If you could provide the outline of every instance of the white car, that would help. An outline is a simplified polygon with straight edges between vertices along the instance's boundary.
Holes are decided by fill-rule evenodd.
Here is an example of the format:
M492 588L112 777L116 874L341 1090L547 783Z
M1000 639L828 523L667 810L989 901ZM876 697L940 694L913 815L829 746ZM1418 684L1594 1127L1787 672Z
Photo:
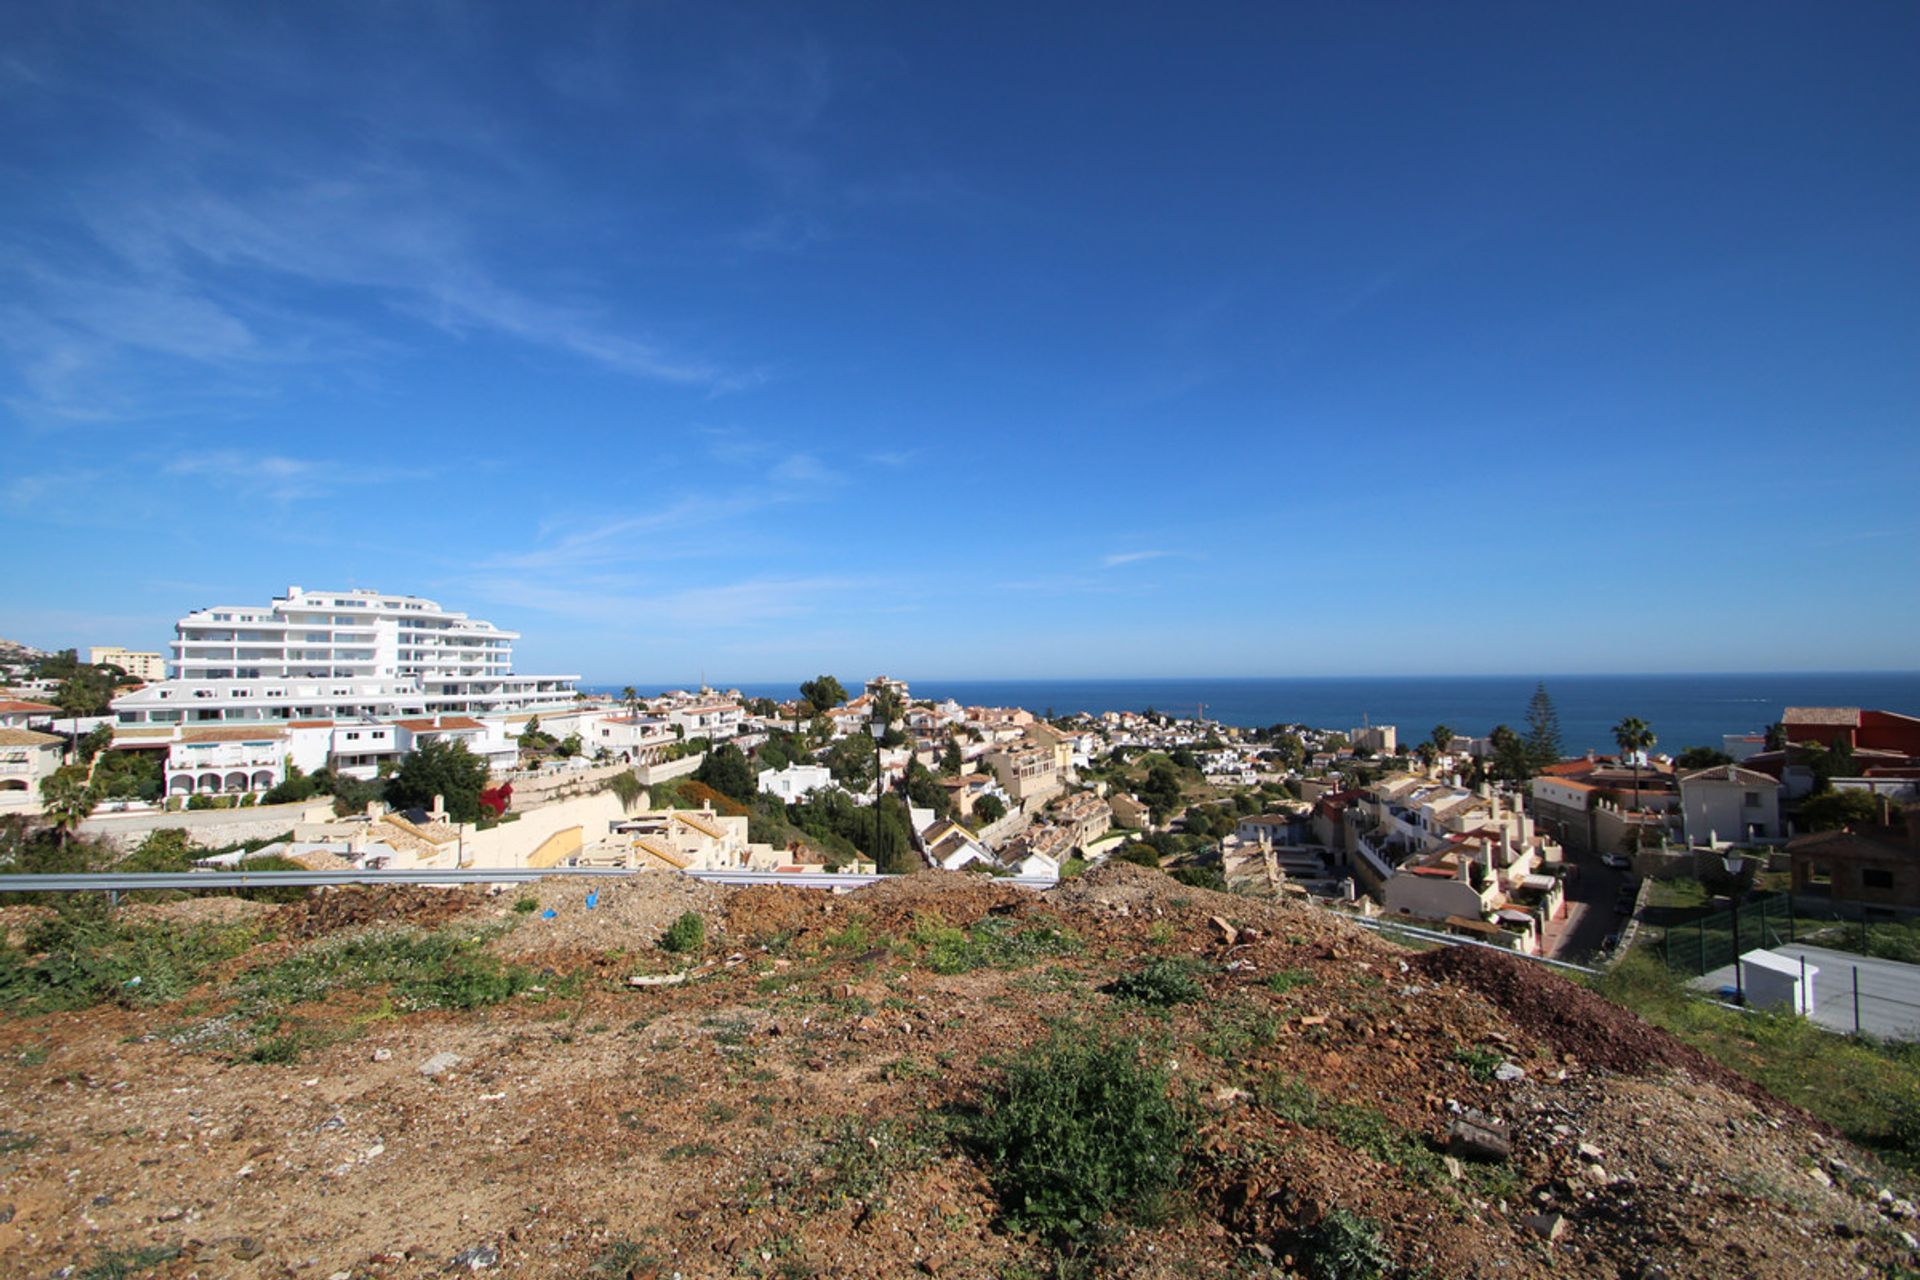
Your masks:
M1605 866L1619 870L1625 870L1631 868L1631 859L1626 855L1618 853L1607 853L1602 856L1601 860Z

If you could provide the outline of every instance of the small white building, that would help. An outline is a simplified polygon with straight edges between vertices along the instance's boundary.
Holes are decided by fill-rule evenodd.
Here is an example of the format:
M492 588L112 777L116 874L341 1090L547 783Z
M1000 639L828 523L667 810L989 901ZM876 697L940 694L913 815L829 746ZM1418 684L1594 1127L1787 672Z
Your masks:
M687 738L705 737L715 741L731 738L740 732L745 715L745 709L737 703L725 701L705 701L675 707L667 713L666 719L671 726L683 730Z
M66 741L58 736L17 727L0 727L0 809L37 809L40 801L40 782L60 767Z
M1784 837L1780 814L1780 786L1771 776L1733 764L1711 766L1679 777L1678 782L1686 841L1691 845L1702 846L1712 843L1746 844L1773 841Z
M760 793L776 796L784 803L794 803L818 791L834 786L830 769L826 766L790 764L782 770L766 769L759 772L757 785Z

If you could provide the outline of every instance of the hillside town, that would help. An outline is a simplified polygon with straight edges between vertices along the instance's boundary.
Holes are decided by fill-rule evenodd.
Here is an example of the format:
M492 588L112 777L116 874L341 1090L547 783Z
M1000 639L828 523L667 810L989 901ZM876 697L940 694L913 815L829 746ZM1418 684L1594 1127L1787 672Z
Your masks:
M0 816L88 837L128 859L166 832L178 866L330 869L647 868L687 873L894 874L929 868L1051 883L1113 859L1159 868L1188 884L1308 902L1536 956L1585 957L1617 950L1644 900L1639 886L1744 856L1836 909L1891 912L1920 908L1920 876L1910 870L1919 830L1920 718L1880 708L1784 707L1769 730L1662 754L1652 727L1631 719L1616 727L1617 754L1563 757L1550 695L1543 685L1527 709L1525 735L1504 724L1476 739L1446 728L1404 740L1395 725L1246 727L1135 708L1048 718L1027 708L916 698L907 681L878 674L851 691L825 674L780 700L713 688L591 695L570 675L521 675L512 668L514 634L417 596L294 588L264 605L198 608L179 619L169 655L101 645L86 654L0 650Z
M547 1275L1254 1274L1311 1280L1403 1274L1553 1276L1800 1275L1803 1249L1882 1275L1919 1261L1920 1106L1882 1077L1920 1035L1907 913L1920 909L1920 718L1874 708L1785 706L1766 730L1663 753L1653 725L1621 720L1614 754L1562 752L1551 691L1481 737L1383 724L1246 726L1143 708L1061 715L920 696L906 679L814 677L778 698L713 687L590 692L574 676L516 674L510 633L418 597L292 589L266 606L198 610L180 619L170 653L6 650L0 709L0 883L65 889L0 911L1 1246L57 1274L421 1276L486 1271ZM368 1205L412 1200L460 1206L395 1233ZM1111 1169L1186 1206L1178 1216L1145 1214ZM88 885L158 885L157 899L108 906ZM1133 1077L1141 1043L1164 1047L1165 1071Z

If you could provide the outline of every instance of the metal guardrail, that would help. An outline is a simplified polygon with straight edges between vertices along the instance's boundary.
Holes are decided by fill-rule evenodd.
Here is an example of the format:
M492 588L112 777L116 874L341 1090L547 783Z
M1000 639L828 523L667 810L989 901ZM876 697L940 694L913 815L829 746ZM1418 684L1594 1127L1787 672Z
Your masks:
M1500 946L1442 932L1404 924L1394 920L1372 918L1355 915L1342 915L1351 922L1379 933L1399 933L1444 945L1475 947L1540 964L1584 974L1596 974L1601 971L1591 967L1519 952Z
M554 876L618 878L662 873L621 868L556 867L552 868L478 868L383 871L347 870L307 871L205 871L178 873L87 873L0 875L0 892L124 892L140 890L195 890L395 884L458 886L531 882ZM682 873L706 882L736 886L766 885L841 890L859 888L894 877L882 874L705 871ZM1040 890L1053 887L1056 881L1041 877L1000 877L996 881Z

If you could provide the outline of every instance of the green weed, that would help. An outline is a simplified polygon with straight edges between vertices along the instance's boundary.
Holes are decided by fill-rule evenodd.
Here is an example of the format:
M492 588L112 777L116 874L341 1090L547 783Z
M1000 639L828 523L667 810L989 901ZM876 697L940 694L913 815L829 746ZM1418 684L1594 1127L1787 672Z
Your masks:
M483 950L485 938L454 929L435 932L398 929L326 941L299 951L276 964L245 975L236 986L243 1008L269 1009L313 1001L340 990L388 987L393 1004L404 1010L440 1009L469 1010L504 1001L534 985L534 973L525 967L507 964Z
M1276 994L1283 994L1297 987L1313 984L1314 978L1308 971L1300 969L1278 971L1268 977L1265 985Z
M1004 917L986 916L968 930L952 926L936 915L919 920L909 938L920 950L921 959L939 974L956 974L980 968L1018 968L1039 959L1077 953L1082 948L1078 937L1045 923L1024 925Z
M1176 1184L1192 1128L1186 1109L1169 1097L1167 1070L1146 1062L1139 1042L1108 1038L1087 1028L1062 1028L1006 1065L1005 1077L967 1124L965 1138L987 1168L1008 1223L1066 1245L1090 1239L1108 1216L1127 1218Z
M1391 1255L1386 1251L1379 1224L1343 1209L1334 1209L1313 1226L1299 1233L1294 1252L1311 1280L1374 1280L1385 1275L1392 1264Z
M0 1008L27 1013L70 1011L110 1002L128 1006L147 1006L178 999L217 966L257 944L266 934L252 925L227 925L186 928L156 924L135 924L77 914L51 919L29 930L21 948L0 943Z
M1107 992L1120 998L1159 1007L1167 1007L1196 1000L1204 996L1204 989L1196 978L1197 963L1187 959L1156 958L1134 973L1121 976L1108 985Z
M1493 1081L1497 1070L1507 1059L1499 1052L1484 1047L1455 1046L1451 1056L1453 1060L1466 1066L1472 1079L1483 1083Z
M702 951L706 944L706 928L703 918L696 912L689 910L680 915L668 928L659 941L660 948L671 953L680 954L696 953Z
M93 1264L78 1273L78 1280L119 1280L181 1257L181 1249L170 1246L148 1246L130 1250L103 1250Z

